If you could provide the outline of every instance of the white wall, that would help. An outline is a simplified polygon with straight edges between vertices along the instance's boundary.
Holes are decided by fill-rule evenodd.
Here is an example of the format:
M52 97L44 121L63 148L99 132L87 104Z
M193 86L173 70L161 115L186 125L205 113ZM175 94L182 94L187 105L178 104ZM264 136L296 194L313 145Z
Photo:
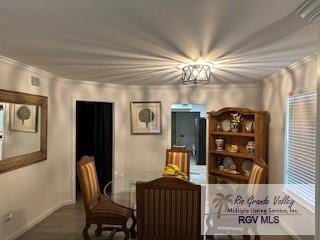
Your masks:
M55 77L41 72L35 68L24 69L23 66L8 59L0 59L0 73L1 77L0 88L4 89L43 95L48 97L48 160L6 173L0 175L0 239L14 239L15 235L19 230L23 231L54 210L64 204L72 202L72 196L73 187L72 183L74 171L73 152L73 144L75 105L75 99L115 102L115 128L118 129L115 144L115 170L120 169L124 158L123 151L120 147L125 145L124 140L122 126L125 116L120 115L120 111L125 92L123 88L113 87L110 88L105 85L97 84L77 84L76 82ZM31 87L28 82L31 74L41 78L41 87L37 88ZM15 214L13 218L10 222L3 222L4 215L11 211Z
M137 87L127 88L123 111L129 111L129 109L124 109L128 106L130 101L146 101L151 100L158 101L162 101L162 128L163 134L159 136L147 136L131 135L129 130L125 130L126 146L126 167L125 171L135 171L138 167L142 170L156 170L164 166L165 158L164 153L166 148L170 146L171 140L171 105L174 103L207 103L208 111L215 110L226 106L245 107L256 109L260 109L261 105L261 90L260 85L222 85L209 87L211 86L190 87L186 86L178 87L148 87L150 88ZM127 116L125 126L130 126L130 118ZM141 156L141 151L145 152ZM140 164L142 162L145 164Z
M0 175L0 239L4 240L10 237L14 238L14 234L26 229L35 222L39 220L51 211L61 206L64 201L70 200L70 184L65 184L71 176L70 171L70 167L66 167L70 159L69 152L67 149L70 144L69 137L65 135L64 118L67 117L68 109L64 107L63 101L67 95L62 85L58 83L58 79L49 76L43 77L42 85L40 89L33 89L29 87L27 80L31 71L27 71L17 64L0 60L0 73L1 77L0 84L0 88L3 89L39 94L49 96L49 117L48 140L48 160ZM9 222L4 222L4 215L10 211L14 212L13 219Z
M316 55L303 59L303 60L281 71L280 71L265 79L263 89L262 101L264 109L270 112L271 118L269 136L269 183L283 183L284 177L284 154L285 120L286 98L289 95L317 88L317 60ZM292 218L284 218L281 224L287 230L290 235L294 235L298 225L302 222L310 225L310 220L315 218L313 213L302 205L301 207L302 215L299 222L297 221L292 221ZM298 201L296 205L300 205Z
M262 101L264 110L270 111L269 140L269 183L283 183L284 159L284 144L285 122L285 117L286 97L292 94L316 88L317 80L316 76L317 72L317 65L316 56L311 56L283 70L276 73L265 79L263 88Z
M48 96L48 160L0 175L0 239L12 239L17 235L33 225L59 207L72 201L73 193L74 156L73 152L75 120L75 100L88 100L114 102L115 134L115 147L114 171L118 174L135 171L152 170L158 170L164 166L165 156L165 150L170 144L171 120L171 104L179 102L207 103L208 110L216 110L222 107L230 106L247 107L257 109L261 109L261 85L230 85L194 87L183 86L179 87L170 86L156 87L126 87L75 81L62 79L21 64L6 58L0 58L0 88L5 89ZM149 101L162 101L162 135L130 135L130 101ZM28 80L32 74L41 78L41 88L31 87ZM4 215L11 211L15 214L10 222L3 222Z

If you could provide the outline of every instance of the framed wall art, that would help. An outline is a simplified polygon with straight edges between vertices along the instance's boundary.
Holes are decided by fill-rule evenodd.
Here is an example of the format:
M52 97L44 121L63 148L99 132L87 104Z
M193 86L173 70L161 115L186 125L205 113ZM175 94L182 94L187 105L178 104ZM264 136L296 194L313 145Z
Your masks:
M131 134L161 134L161 104L160 100L155 102L131 102L130 106L131 114Z
M36 105L16 104L10 104L10 130L14 131L29 132L37 132L38 114L38 106Z

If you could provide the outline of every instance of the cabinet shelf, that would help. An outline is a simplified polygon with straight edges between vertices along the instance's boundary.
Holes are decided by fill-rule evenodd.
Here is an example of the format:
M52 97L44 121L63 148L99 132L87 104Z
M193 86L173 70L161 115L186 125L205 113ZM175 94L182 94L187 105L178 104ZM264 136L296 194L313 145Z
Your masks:
M244 152L234 152L236 153L225 151L219 151L213 150L209 152L212 154L216 154L226 156L236 157L243 158L254 159L256 155L248 153Z
M229 132L217 131L213 131L209 133L212 135L216 135L227 136L235 136L250 137L254 137L255 135L254 133L238 132Z
M220 169L213 168L209 170L210 175L211 174L218 175L226 177L235 179L245 181L249 181L249 176L247 176L239 174L232 174L225 172L218 170Z

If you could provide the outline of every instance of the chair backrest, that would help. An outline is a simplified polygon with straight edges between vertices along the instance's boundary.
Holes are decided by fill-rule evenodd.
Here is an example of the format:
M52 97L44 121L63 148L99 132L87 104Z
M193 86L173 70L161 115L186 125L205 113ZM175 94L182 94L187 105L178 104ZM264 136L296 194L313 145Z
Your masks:
M249 184L265 184L267 179L267 165L262 163L260 164L254 163L256 164L253 164L251 173L250 175Z
M92 205L93 205L99 200L101 193L99 188L99 184L97 176L96 169L93 157L85 156L83 156L77 165L77 172L80 184L82 194L86 211L88 213L90 210Z
M182 240L200 239L201 235L201 186L193 184L183 180L173 177L164 177L148 182L138 182L136 186L137 202L137 215L138 239L143 240L158 240L169 239Z
M266 189L260 187L259 184L266 184L267 178L267 165L263 163L255 163L253 165L249 181L248 190L248 195L253 195L257 197L262 196L261 194L265 193L265 191Z
M166 166L169 164L173 164L178 165L182 172L184 172L189 178L190 176L190 154L189 150L172 148L173 149L167 149L166 154Z

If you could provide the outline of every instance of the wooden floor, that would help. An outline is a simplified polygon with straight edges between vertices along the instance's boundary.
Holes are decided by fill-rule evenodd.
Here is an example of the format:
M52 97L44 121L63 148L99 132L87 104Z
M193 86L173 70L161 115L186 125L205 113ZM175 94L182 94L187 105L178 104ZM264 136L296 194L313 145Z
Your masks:
M46 219L30 230L21 236L18 240L79 240L83 239L81 233L85 221L84 218L84 210L81 203L76 204L67 206L62 208L58 210ZM261 236L261 240L291 240L291 237L281 236L273 237L269 236ZM107 239L108 233L109 232L105 232L101 237L95 237L93 233L95 229L94 225L90 230L90 235L92 240ZM115 240L119 240L124 238L124 234L123 236L122 233L117 233ZM216 237L217 240L222 240L229 239L228 237ZM242 237L235 237L232 239L242 239Z

